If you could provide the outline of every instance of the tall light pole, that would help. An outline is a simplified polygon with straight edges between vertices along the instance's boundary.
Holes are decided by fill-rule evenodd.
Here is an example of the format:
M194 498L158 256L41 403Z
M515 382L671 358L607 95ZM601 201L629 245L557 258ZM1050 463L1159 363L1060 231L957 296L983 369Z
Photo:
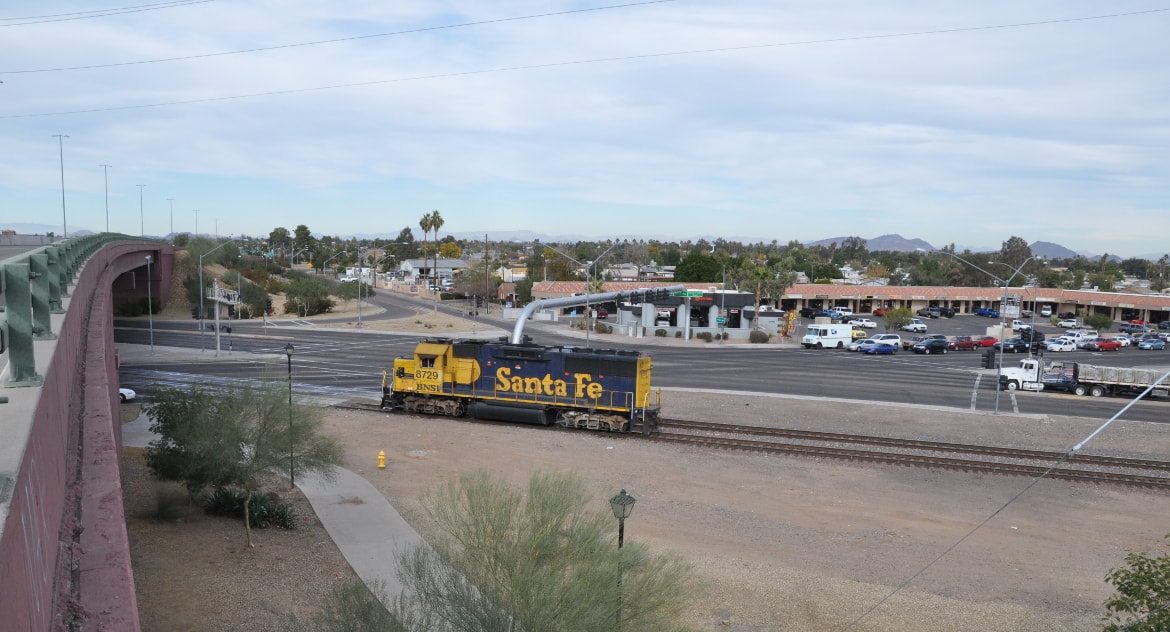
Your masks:
M105 204L106 226L106 232L109 233L109 219L108 196L108 169L112 165L102 164L103 170L105 190Z
M146 185L140 184L136 185L140 190L140 236L144 236L144 224L143 201L143 190Z
M146 255L147 268L148 272L147 276L148 298L148 312L150 339L150 352L152 356L154 354L153 341L153 320L152 316L153 312L153 307L151 289L151 265L152 259L151 255Z
M57 137L59 141L60 174L61 180L62 203L63 225L63 238L68 238L67 229L64 176L63 165L63 138L69 138L69 135L57 134L53 135L53 137Z
M290 341L284 348L287 357L288 375L288 411L289 433L289 459L290 489L295 487L294 469L294 454L292 400L292 383L291 360L293 355L294 347Z
M616 629L621 630L622 592L622 573L620 548L622 548L624 539L624 520L631 515L636 499L628 494L623 488L620 493L611 498L610 502L613 513L619 522L618 547L619 551L618 560L618 602L616 612Z
M590 298L591 287L593 283L593 267L619 243L615 242L600 255L587 265L581 262L561 251L551 246L546 245L544 246L550 249L580 266L585 267L587 275L585 311L585 315L584 319L586 335L586 346L588 347L590 343Z
M192 211L196 214L195 217L195 230L194 237L198 237L199 235L198 224L198 215L200 211L199 209L196 209Z
M1012 279L1025 265L1033 260L1035 256L1028 257L1019 267L1015 268L1010 276L1005 280L982 268L948 251L942 250L931 251L933 252L943 253L973 268L982 272L1001 284L1004 288L1000 306L1000 330L999 355L997 365L997 372L995 388L996 392L994 414L998 414L1001 385L1003 359L1005 346L1004 341L1006 323L1004 309L1007 302L1008 288ZM989 265L1001 262L988 262ZM1010 268L1010 264L1002 263L1002 265L1006 265ZM926 252L923 248L918 251Z
M174 198L167 198L170 203L170 223L169 232L173 238L174 233L173 224L173 206Z

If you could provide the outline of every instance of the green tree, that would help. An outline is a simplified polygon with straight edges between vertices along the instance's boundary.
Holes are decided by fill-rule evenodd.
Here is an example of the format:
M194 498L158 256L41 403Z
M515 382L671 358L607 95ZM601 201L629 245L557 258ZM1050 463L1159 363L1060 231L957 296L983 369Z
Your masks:
M1028 258L1033 256L1031 248L1023 238L1017 236L1013 236L1003 242L998 257L998 261L1008 265L1014 270L1024 263Z
M1113 326L1113 322L1112 318L1105 314L1092 314L1085 317L1084 321L1087 326L1100 331L1106 331Z
M269 248L273 251L281 250L283 252L278 256L283 257L292 254L288 250L291 246L290 234L287 228L281 227L277 227L272 230L269 235Z
M900 307L891 309L885 311L883 318L885 331L898 330L903 326L909 324L916 314L908 308Z
M151 430L161 435L147 447L146 457L148 466L159 478L181 481L192 496L211 486L236 485L249 491L245 506L250 505L252 492L264 478L290 472L304 474L312 472L328 476L342 460L343 450L335 439L321 435L322 416L319 408L288 404L285 381L277 379L264 379L256 386L210 388L198 386L192 389L158 388L158 400L145 408L152 419ZM252 546L250 515L245 512L245 523L248 545Z
M326 283L317 277L309 276L294 279L286 289L285 298L284 313L298 314L302 316L307 316L331 311L335 304L329 297L329 291Z
M356 282L338 283L332 293L339 298L348 302L356 299L360 296L364 299L375 295L374 289L369 284L360 281Z
M425 499L428 512L444 532L427 547L419 547L400 555L399 575L407 589L391 611L407 630L434 632L508 631L583 632L621 628L636 630L682 630L682 616L694 592L689 570L677 556L655 555L638 542L628 542L619 550L613 541L614 521L607 504L603 509L587 497L581 477L565 473L533 473L525 493L511 489L507 483L481 472L462 475Z
M1106 581L1114 586L1117 592L1104 603L1110 613L1105 619L1104 632L1163 632L1170 629L1170 556L1149 557L1145 555L1131 552L1126 557L1125 567L1112 569L1106 576Z
M232 471L239 456L239 437L229 436L232 403L207 388L200 386L180 389L157 386L152 389L155 397L143 408L151 420L150 431L160 437L149 443L145 451L146 465L158 479L181 482L192 499L209 487L229 484L234 475Z
M427 242L430 230L433 228L433 219L431 213L426 213L419 219L419 225L424 237L424 243L422 253L425 258L428 253L427 246ZM432 268L431 273L433 277L434 272Z
M675 267L674 280L678 282L717 282L721 280L722 272L722 267L718 261L704 252L697 251L692 252Z

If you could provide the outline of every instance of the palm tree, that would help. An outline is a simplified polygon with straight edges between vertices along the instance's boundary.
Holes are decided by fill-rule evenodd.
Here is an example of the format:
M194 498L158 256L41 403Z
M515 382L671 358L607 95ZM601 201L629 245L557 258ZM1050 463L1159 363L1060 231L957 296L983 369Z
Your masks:
M437 288L437 261L439 252L439 240L438 233L443 224L445 223L438 210L434 210L429 215L431 228L435 234L435 238L436 246L434 254L434 266L432 269L433 283Z
M423 232L424 238L424 258L425 254L427 236L433 225L432 213L425 213L419 221L419 225Z

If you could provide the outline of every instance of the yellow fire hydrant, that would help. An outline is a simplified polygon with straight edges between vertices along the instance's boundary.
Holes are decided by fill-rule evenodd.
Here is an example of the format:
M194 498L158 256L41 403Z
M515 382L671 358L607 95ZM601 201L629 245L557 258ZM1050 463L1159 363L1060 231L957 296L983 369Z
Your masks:
M380 451L377 458L378 464L378 469L385 469L385 451Z

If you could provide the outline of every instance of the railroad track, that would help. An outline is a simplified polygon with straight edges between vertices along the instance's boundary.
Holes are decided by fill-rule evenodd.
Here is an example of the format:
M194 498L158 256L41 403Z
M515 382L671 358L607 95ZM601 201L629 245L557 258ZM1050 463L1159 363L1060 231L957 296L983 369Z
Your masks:
M1009 475L1038 476L1046 472L1064 456L1063 452L1011 448L932 441L731 424L662 419L659 424L659 432L648 438L630 437L636 441L649 440L695 446L785 454L856 461ZM1047 472L1047 477L1092 483L1143 487L1170 490L1170 462L1164 461L1092 455L1078 455ZM333 405L338 408L381 413L378 403L347 402Z
M857 435L730 424L669 420L660 420L660 432L650 438L656 441L729 449L746 450L848 460L1012 475L1037 476L1048 471L1054 463L1060 463L1046 476L1075 481L1166 489L1170 489L1170 462L1153 460L1087 455L1078 455L1069 461L1060 462L1065 453L1060 452Z

